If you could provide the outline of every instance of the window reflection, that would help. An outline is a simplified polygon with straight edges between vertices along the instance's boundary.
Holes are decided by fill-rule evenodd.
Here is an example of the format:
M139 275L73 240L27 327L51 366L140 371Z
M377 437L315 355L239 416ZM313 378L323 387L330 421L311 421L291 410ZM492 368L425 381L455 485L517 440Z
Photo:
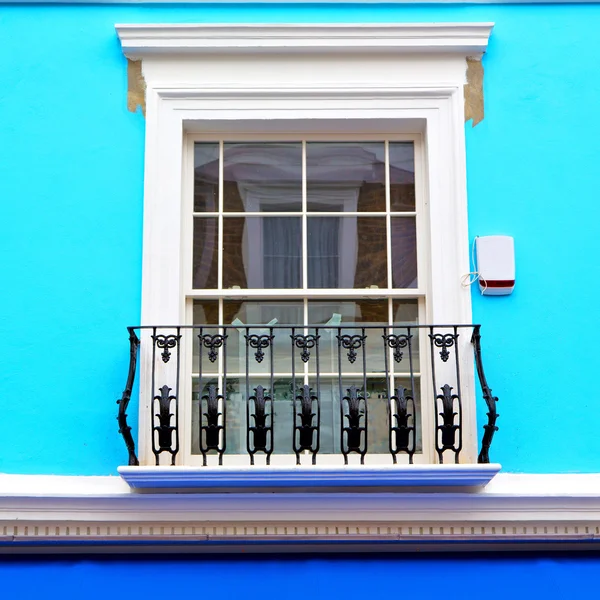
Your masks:
M223 167L224 177L224 191L223 198L225 212L286 212L302 210L302 144L298 143L224 143L224 163Z
M385 211L386 206L385 187L385 146L383 142L321 143L308 142L306 149L307 175L307 210L318 212L346 212Z
M386 223L385 218L371 217L310 217L308 219L307 243L308 263L308 288L365 288L370 287L387 288L387 268Z
M300 217L228 217L223 220L223 288L258 288L273 289L302 287L302 238Z
M218 208L219 157L219 143L194 143L194 212L216 212Z

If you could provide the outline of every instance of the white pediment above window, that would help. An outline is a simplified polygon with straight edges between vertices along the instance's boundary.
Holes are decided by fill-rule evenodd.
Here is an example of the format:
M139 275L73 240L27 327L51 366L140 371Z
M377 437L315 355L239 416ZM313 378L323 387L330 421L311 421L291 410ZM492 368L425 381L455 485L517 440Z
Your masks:
M454 53L469 55L485 52L493 23L412 23L362 24L117 24L116 28L126 57L134 59L154 55L195 54L218 51L241 52L347 52L380 52L384 51Z

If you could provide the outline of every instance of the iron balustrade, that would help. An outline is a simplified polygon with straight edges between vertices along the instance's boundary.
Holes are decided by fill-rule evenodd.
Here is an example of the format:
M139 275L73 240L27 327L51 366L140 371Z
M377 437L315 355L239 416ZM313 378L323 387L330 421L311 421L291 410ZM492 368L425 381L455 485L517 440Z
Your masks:
M329 399L338 413L337 449L347 465L350 454L357 454L362 465L369 450L370 429L384 427L388 454L395 465L399 454L407 455L409 464L419 450L419 406L425 401L431 402L434 414L434 447L441 464L448 453L458 464L463 446L464 403L459 340L470 342L483 399L488 409L478 462L489 463L489 451L497 425L496 399L487 383L482 364L480 325L291 325L250 325L147 326L129 327L130 359L126 387L120 400L117 419L129 456L129 465L139 465L127 416L142 342L149 344L150 419L152 424L151 445L156 464L166 455L173 466L180 449L183 364L192 365L184 370L197 381L196 452L202 456L203 466L212 454L222 466L229 437L241 434L228 423L227 411L231 401L230 382L235 380L241 389L245 406L244 449L252 466L258 453L264 456L268 465L275 450L295 454L297 464L301 464L301 456L309 456L313 466L322 447L324 398L323 382L326 378L334 391ZM287 376L291 397L287 424L291 441L286 448L275 448L276 411L275 406L276 366L287 359ZM369 415L369 383L375 375L383 382L379 395L386 407L385 414L375 425ZM431 383L432 398L422 398L425 387L420 381L425 372ZM419 351L427 356L427 361L419 360ZM237 367L237 373L230 372L232 365ZM414 362L421 361L418 371Z

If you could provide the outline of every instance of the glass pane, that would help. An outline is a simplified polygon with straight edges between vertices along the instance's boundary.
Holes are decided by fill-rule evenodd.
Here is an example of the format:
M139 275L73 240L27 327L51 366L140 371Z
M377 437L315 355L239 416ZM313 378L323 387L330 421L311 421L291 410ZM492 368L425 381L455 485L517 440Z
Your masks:
M193 273L192 280L194 289L212 289L217 288L218 270L218 257L217 253L218 243L218 219L214 217L195 217L194 222L193 245Z
M302 210L302 143L253 143L228 143L224 145L224 212L285 212Z
M414 151L414 144L411 142L390 142L389 147L390 169L390 205L392 211L415 211Z
M307 143L307 207L309 211L324 212L345 212L386 211L385 193L385 151L383 142L354 142L352 143Z
M186 335L192 336L192 351L193 355L192 364L192 371L196 373L201 371L204 373L217 373L218 369L218 361L211 361L208 357L208 349L204 347L200 350L200 342L199 335L216 335L220 333L217 327L205 327L201 329L188 329ZM218 301L194 300L193 305L193 325L218 325ZM200 356L203 361L200 362Z
M418 300L393 300L393 322L396 324L418 324Z
M214 212L218 211L218 192L219 170L219 143L197 143L194 144L194 212Z
M308 269L308 288L387 288L387 280L386 219L377 217L349 217L309 217L307 221Z
M196 325L213 324L217 325L219 322L218 301L206 300L193 300L193 324Z
M413 328L409 330L401 325L409 325L418 323L418 304L417 300L393 300L393 316L394 328L392 333L399 336L411 335L410 344L410 355L408 344L402 348L398 348L395 359L393 349L390 361L394 359L394 370L396 374L406 373L410 373L411 363L412 358L412 365L413 373L420 373L419 339L422 334L420 328ZM427 337L425 330L423 333Z
M392 284L394 288L418 288L417 273L417 255L416 232L416 225L414 217L396 217L391 219L391 230L392 238L391 242L392 250Z
M303 302L293 301L256 301L252 302L238 301L224 301L224 325L234 324L235 328L228 329L228 343L227 369L229 373L246 373L246 344L245 335L270 335L269 327L260 328L252 327L248 333L245 326L261 324L268 325L276 325L287 324L294 325L303 323ZM291 357L291 328L273 328L273 352L275 373L290 373L292 368ZM255 350L248 349L250 373L270 373L270 352L265 349L265 357L260 363L256 361L254 356ZM296 369L301 371L298 358L296 364Z
M335 327L343 327L340 335L363 335L361 325L382 325L381 329L365 329L365 339L367 372L374 373L385 373L384 352L383 329L388 323L388 300L358 300L356 301L308 301L308 320L311 325L324 325L319 330L319 366L322 373L338 373L339 368L338 355L338 335L340 330ZM362 346L357 352L357 359L353 362L349 362L347 350L342 349L341 361L342 367L342 373L355 373L362 372L363 366L363 351ZM316 361L311 359L308 363L309 372L316 372Z
M223 220L223 288L302 288L302 242L301 229L302 223L300 217L228 217Z

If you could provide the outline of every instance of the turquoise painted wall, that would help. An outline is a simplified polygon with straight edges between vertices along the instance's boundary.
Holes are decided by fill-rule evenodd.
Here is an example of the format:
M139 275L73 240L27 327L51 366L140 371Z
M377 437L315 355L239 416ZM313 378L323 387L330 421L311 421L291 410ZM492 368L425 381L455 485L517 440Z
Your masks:
M483 324L485 362L491 386L499 396L500 429L491 456L513 472L600 472L596 440L600 422L595 385L598 360L596 327L600 292L597 261L600 254L598 141L600 137L600 48L597 42L600 5L479 6L307 5L245 5L182 6L0 6L0 249L2 281L0 307L0 386L3 406L0 433L0 473L111 474L127 457L117 432L115 402L125 383L128 350L125 326L139 321L144 118L126 111L126 66L114 29L115 22L297 22L492 21L496 24L485 59L486 118L476 129L467 124L470 235L506 233L516 238L518 282L514 296L504 298L474 297L474 320Z

